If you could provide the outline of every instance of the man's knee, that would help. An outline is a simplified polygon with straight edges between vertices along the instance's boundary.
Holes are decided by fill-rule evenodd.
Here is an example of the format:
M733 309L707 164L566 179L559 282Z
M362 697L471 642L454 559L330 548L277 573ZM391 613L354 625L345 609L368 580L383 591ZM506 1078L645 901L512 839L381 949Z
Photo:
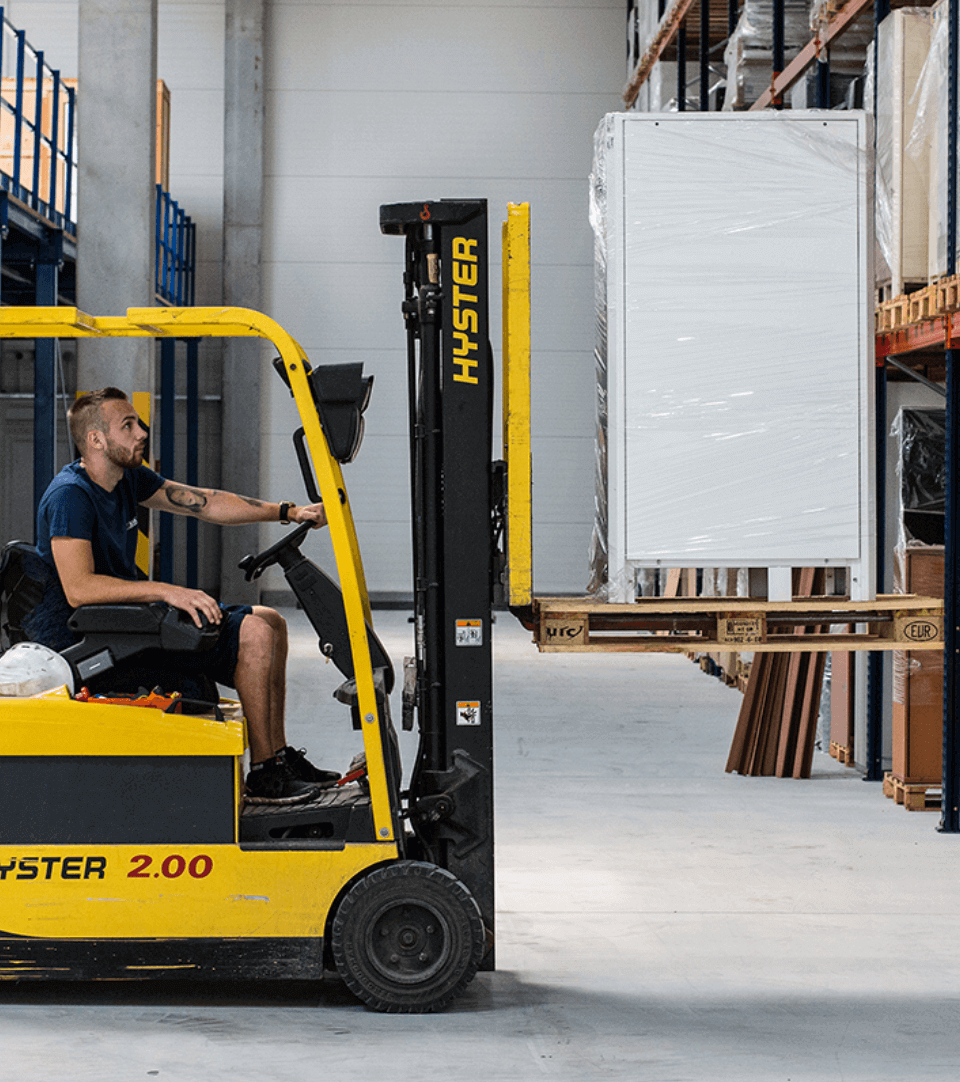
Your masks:
M244 617L240 627L237 664L238 669L245 665L254 664L261 660L268 666L271 662L278 638L278 633L268 620L263 619L257 612Z
M287 638L287 625L285 620L280 613L273 609L265 606L255 605L253 608L253 615L264 621L273 631L276 636L278 642L285 642Z

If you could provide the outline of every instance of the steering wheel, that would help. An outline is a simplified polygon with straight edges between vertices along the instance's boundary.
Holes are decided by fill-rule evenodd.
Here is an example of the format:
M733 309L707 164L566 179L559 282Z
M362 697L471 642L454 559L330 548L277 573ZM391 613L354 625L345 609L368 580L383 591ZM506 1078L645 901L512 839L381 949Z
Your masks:
M278 562L280 554L287 548L299 548L307 534L315 525L311 522L306 522L301 524L287 534L276 543L257 555L247 555L239 562L238 566L244 573L246 582L252 581L260 577L265 569Z

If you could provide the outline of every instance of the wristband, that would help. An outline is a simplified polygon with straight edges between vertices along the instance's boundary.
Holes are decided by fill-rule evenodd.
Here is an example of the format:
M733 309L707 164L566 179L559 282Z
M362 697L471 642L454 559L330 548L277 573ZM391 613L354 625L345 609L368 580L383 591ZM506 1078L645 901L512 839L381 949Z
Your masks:
M292 507L296 506L294 503L284 501L279 504L279 520L281 524L290 524L289 513Z

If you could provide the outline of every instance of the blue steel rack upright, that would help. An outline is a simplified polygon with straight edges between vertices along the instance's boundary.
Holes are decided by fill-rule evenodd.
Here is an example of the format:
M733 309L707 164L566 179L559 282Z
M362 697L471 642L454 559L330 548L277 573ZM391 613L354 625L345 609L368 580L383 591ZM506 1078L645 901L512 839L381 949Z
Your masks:
M158 184L156 188L156 288L158 302L176 306L192 306L195 302L195 268L196 226L175 200ZM169 476L176 476L176 398L177 340L162 339L160 345L160 430L160 470ZM195 486L198 482L199 383L198 375L199 339L183 339L186 349L186 482ZM157 577L164 581L174 581L174 524L172 516L163 514L160 518ZM198 581L198 522L193 518L186 520L185 579L187 585L196 588Z

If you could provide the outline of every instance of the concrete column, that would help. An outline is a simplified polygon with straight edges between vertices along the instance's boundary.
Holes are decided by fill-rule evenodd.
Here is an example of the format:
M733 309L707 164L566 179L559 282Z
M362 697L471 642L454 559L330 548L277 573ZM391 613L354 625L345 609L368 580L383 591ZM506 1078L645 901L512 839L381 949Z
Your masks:
M264 97L263 0L225 0L225 103L223 304L261 309L261 246L263 215L263 117ZM225 339L223 369L222 488L248 495L259 495L260 478L260 403L263 348L258 339ZM259 601L259 583L245 584L236 567L244 554L258 550L259 526L244 526L222 530L221 573L225 594L239 601ZM283 494L263 493L263 498L283 498Z
M128 307L155 304L155 153L157 54L157 0L79 0L78 207L79 238L77 259L78 307L91 315L123 315ZM78 355L78 389L89 390L112 384L128 391L153 391L154 345L152 340L123 339L100 342L81 340Z

